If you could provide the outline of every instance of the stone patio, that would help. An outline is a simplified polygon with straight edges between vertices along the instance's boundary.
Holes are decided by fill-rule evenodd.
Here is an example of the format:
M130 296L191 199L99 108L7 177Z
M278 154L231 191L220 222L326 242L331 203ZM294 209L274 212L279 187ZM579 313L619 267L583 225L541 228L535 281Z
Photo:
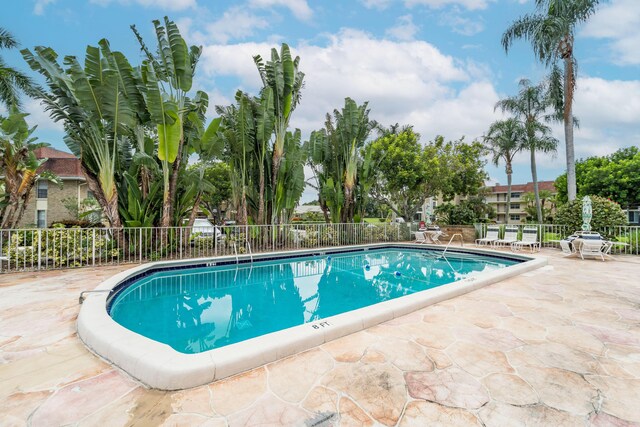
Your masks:
M544 250L541 255L551 257L548 266L419 311L294 356L213 384L179 392L163 392L147 389L89 352L74 334L79 293L128 266L0 276L0 426L116 425L297 426L467 426L480 425L619 426L640 425L640 257L619 256L613 261L563 259L556 250Z

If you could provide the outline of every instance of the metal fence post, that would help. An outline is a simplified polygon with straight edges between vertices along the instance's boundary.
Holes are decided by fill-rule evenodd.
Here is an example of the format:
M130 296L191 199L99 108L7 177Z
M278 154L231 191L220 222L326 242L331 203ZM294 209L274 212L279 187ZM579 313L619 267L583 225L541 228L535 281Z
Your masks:
M41 268L41 229L38 229L37 236L38 236L37 240L38 250L38 270L42 269Z

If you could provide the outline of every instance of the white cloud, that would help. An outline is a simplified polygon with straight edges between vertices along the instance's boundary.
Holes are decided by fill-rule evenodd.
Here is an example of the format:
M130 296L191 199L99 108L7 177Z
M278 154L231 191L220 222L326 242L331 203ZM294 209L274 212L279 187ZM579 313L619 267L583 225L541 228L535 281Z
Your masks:
M371 9L384 10L390 6L393 2L393 0L360 0L360 1L366 8Z
M295 17L304 21L308 20L312 17L313 13L306 0L250 0L249 4L253 7L268 9L277 6L288 8Z
M462 16L458 7L454 7L453 10L442 13L440 20L440 24L449 26L453 32L467 36L471 36L479 33L484 30L484 24L482 18L480 17L473 19L466 18Z
M226 43L231 39L242 39L253 35L256 30L265 29L269 27L269 21L265 18L254 14L245 9L238 7L232 7L226 11L220 18L207 26L207 32L210 40L222 43Z
M422 134L425 141L440 133L449 138L458 138L464 135L469 139L480 136L491 121L498 117L492 110L498 96L492 84L483 75L483 68L474 63L464 63L442 53L432 45L423 41L409 41L397 42L385 39L379 39L361 31L346 29L335 35L329 35L327 45L304 43L292 47L293 53L301 57L301 69L306 75L302 100L292 119L291 126L301 128L306 135L312 130L322 127L325 114L344 105L344 97L351 97L359 103L370 101L371 117L385 124L410 123ZM202 70L208 77L235 76L243 89L256 93L261 84L252 59L255 54L267 55L272 45L264 43L242 43L231 45L205 45L201 62Z
M127 5L130 4L137 4L146 7L152 7L161 9L165 9L173 11L178 11L197 7L197 0L90 0L91 3L98 4L102 6L107 6L112 3L116 2Z
M611 58L614 63L622 65L635 65L640 64L640 9L638 4L638 0L613 0L609 3L603 4L593 17L590 18L581 34L588 37L610 40Z
M29 98L24 101L24 112L30 114L25 119L30 126L38 125L38 131L44 131L51 130L63 132L64 130L62 122L54 122L41 104L39 100Z
M56 2L56 0L36 0L34 6L33 13L37 15L43 15L44 13L44 9L50 4L52 4Z
M405 4L407 7L420 6L426 6L435 9L439 9L448 6L458 6L463 7L470 10L478 10L485 9L489 3L496 0L405 0Z
M608 154L622 147L640 144L640 129L637 124L640 116L640 98L628 95L640 93L640 80L623 81L619 80L607 80L600 78L584 77L578 79L574 108L574 113L580 120L580 128L575 131L577 157Z
M409 41L414 39L420 28L414 23L411 15L405 15L399 17L396 21L396 25L386 30L386 34L391 37L397 40L404 41Z

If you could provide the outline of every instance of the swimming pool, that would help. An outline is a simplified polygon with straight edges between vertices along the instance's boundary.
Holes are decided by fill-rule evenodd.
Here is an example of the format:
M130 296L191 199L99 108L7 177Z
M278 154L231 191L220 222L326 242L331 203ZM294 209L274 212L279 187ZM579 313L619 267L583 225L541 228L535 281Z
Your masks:
M523 261L468 254L448 254L442 257L439 252L411 249L389 248L250 263L160 271L140 279L123 289L110 299L109 311L112 318L127 329L168 345L181 353L199 353L306 323L326 319L332 316L429 289L489 271L497 270Z
M93 294L83 303L78 320L78 335L91 350L153 388L174 389L193 387L241 372L310 348L494 282L545 265L546 259L474 249L452 249L443 256L442 249L410 244L379 244L327 249L322 252L310 250L202 260L150 263L136 267L116 275L96 288L106 292Z

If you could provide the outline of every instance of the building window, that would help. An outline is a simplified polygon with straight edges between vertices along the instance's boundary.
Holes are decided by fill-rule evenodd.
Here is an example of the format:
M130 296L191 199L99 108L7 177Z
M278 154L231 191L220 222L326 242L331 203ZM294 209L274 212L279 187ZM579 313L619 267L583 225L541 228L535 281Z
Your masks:
M37 227L40 228L46 228L46 210L37 210Z
M518 214L514 214L516 215L510 215L510 219L513 221L519 221L520 219L520 215Z
M511 193L511 198L520 198L520 193Z
M510 207L512 209L520 209L520 204L511 204Z
M37 198L40 199L47 199L48 195L48 181L44 180L39 180L37 183Z

